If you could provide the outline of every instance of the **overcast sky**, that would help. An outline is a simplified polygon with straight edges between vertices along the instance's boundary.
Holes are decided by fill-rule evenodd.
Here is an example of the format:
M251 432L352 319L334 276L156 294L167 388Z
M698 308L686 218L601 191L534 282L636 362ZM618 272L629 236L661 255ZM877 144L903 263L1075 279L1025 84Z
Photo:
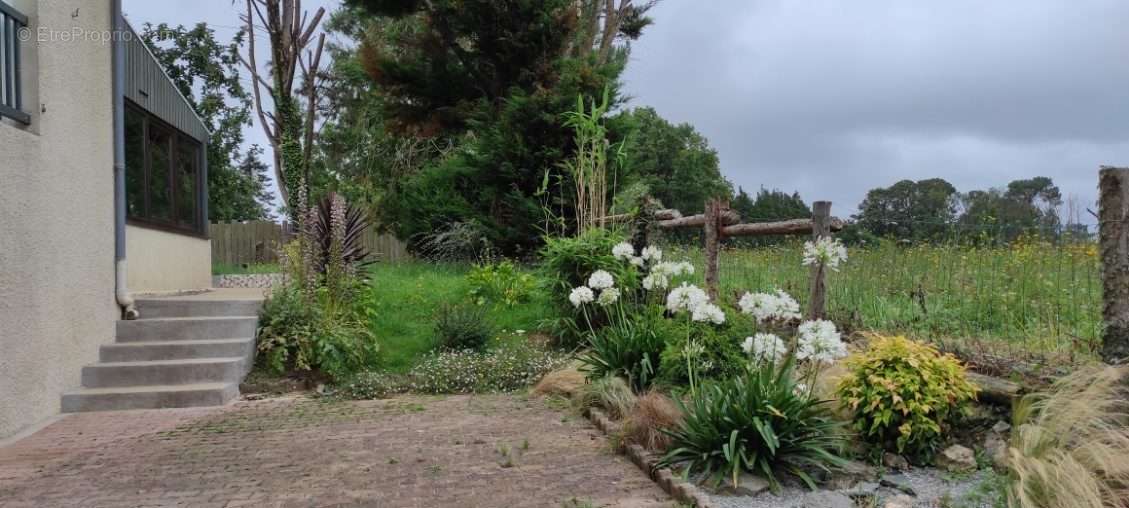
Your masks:
M634 46L624 81L633 106L650 105L671 121L692 123L718 151L724 175L751 192L762 186L800 192L806 200L831 199L839 216L853 213L868 189L904 179L944 177L962 191L1004 185L1013 179L1048 175L1084 206L1094 206L1098 167L1102 164L1129 165L1129 6L1127 0L949 0L942 2L883 0L665 0L651 12L656 22ZM226 38L235 32L237 9L230 0L169 1L125 0L125 10L132 22L163 21L186 24L208 20ZM305 0L309 8L337 5L335 0ZM248 133L251 141L266 144L257 127Z

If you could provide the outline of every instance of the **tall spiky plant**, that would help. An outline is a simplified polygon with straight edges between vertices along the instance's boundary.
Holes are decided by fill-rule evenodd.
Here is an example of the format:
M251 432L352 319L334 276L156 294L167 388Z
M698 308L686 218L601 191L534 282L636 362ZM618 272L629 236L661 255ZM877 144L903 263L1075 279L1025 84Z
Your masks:
M586 107L583 96L577 96L577 110L566 112L564 125L573 129L575 133L576 154L573 160L563 162L562 166L573 178L575 189L575 206L577 233L581 234L590 229L605 227L608 213L608 181L609 165L613 165L612 174L612 189L614 193L616 174L614 166L620 165L625 157L624 144L620 143L613 147L607 138L607 129L602 121L609 108L610 89L606 88L599 104L592 100L590 107ZM614 148L613 160L609 163L609 156Z
M1028 396L1018 406L1015 412L1016 426L1008 452L1011 484L1009 495L1010 506L1021 508L1129 508L1129 366L1110 366L1096 365L1084 368L1057 381L1047 392Z

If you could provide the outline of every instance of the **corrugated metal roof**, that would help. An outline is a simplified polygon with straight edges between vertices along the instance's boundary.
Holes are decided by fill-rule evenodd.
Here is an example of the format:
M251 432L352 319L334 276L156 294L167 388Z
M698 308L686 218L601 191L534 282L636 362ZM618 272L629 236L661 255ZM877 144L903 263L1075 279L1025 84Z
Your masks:
M196 113L188 101L180 92L137 32L126 21L126 26L133 36L124 36L121 43L125 45L125 97L186 134L201 142L206 142L209 136L206 124Z

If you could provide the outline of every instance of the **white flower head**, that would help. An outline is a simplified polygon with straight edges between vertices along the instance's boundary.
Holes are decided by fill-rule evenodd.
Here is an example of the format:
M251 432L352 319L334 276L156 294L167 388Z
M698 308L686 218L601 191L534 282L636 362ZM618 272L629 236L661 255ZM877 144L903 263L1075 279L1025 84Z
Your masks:
M684 275L692 275L694 272L694 266L687 262L662 262L653 266L651 269L651 274L660 274L669 277Z
M621 242L613 247L612 253L615 258L619 260L626 260L635 256L635 250L632 244L628 242Z
M661 261L663 253L658 247L648 245L650 246L643 247L641 254L642 259L653 262L657 262Z
M649 291L666 289L669 285L669 279L665 274L651 272L652 273L644 277L642 281L642 284L645 290Z
M620 298L620 290L614 287L610 287L602 290L596 300L596 303L601 306L606 306L614 304Z
M681 311L692 311L703 303L708 303L708 297L702 289L694 285L688 285L685 281L682 285L670 291L666 300L666 308L673 313L677 313Z
M745 293L739 301L738 305L743 313L753 315L761 323L768 321L788 321L800 318L799 305L792 297L783 291L777 290L775 294L763 293Z
M636 256L631 256L629 261L631 265L641 268L645 266L645 261L642 257Z
M588 280L588 285L591 289L600 290L612 287L614 284L614 277L608 272L604 270L597 270L591 274Z
M725 323L725 314L718 306L707 302L703 302L692 309L692 320L699 322L707 322L719 325Z
M594 293L588 286L580 286L572 290L569 296L569 300L575 307L579 307L584 304L591 303L594 298Z
M768 333L758 333L753 336L747 337L741 345L742 350L752 358L759 361L766 361L774 363L784 357L787 352L787 347L783 341L776 335Z
M798 333L798 342L796 357L801 360L809 360L820 363L828 363L848 355L846 345L842 342L840 334L832 322L824 320L815 321L806 321L799 326Z
M815 242L809 241L804 243L803 256L803 265L808 266L821 264L837 271L839 265L847 259L847 251L845 247L839 239L833 239L829 237L821 237Z

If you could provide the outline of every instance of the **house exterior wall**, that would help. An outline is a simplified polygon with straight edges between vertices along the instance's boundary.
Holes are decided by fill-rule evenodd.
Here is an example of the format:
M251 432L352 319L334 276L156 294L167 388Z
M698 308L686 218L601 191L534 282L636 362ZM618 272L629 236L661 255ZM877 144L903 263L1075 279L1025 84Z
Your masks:
M163 231L139 226L127 225L126 235L127 285L131 292L151 292L158 293L174 291L211 288L211 245L208 239Z
M119 312L114 299L114 245L111 110L111 43L95 40L52 40L49 33L43 42L28 41L21 49L26 110L33 115L30 127L0 119L0 255L0 439L59 412L61 392L79 386L82 365L96 361L98 346L112 341ZM111 27L110 0L4 0L30 17L29 27L60 31L84 30L103 33Z

